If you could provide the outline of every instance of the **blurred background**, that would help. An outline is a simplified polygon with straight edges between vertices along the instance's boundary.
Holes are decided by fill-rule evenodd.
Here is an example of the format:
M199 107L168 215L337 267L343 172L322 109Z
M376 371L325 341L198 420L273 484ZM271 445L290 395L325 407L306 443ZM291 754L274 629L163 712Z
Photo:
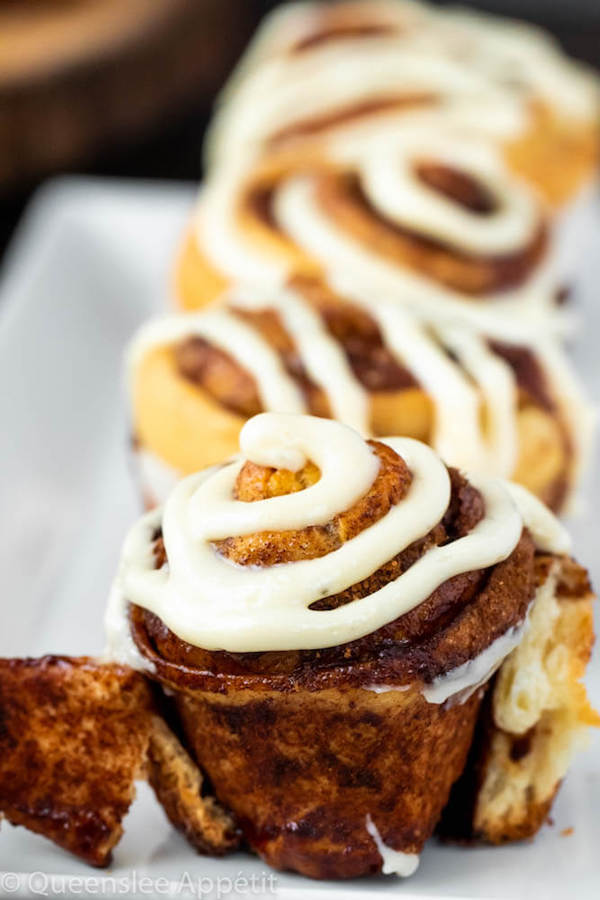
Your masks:
M45 178L56 174L73 173L169 179L196 180L201 176L200 147L213 99L247 42L260 18L278 3L273 0L0 0L0 259L32 190ZM461 4L533 21L554 33L570 54L600 67L600 0L484 0L468 3Z

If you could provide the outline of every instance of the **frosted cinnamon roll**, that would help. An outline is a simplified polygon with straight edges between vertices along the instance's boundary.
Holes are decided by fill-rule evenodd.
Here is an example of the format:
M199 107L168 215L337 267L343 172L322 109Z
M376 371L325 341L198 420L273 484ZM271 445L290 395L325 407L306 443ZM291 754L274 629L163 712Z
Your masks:
M249 845L272 865L320 878L341 878L381 872L409 875L417 868L419 854L439 817L452 784L463 771L485 684L525 638L540 597L537 560L542 553L560 568L567 563L568 539L558 521L531 495L492 478L466 476L446 467L428 446L403 437L370 442L340 423L307 416L262 414L249 421L241 432L241 457L181 481L162 508L148 513L133 528L126 540L106 619L111 655L147 671L174 699L189 748L209 778L219 802L231 810Z
M562 509L576 486L586 458L592 416L560 348L549 337L498 318L486 330L439 316L428 316L380 296L356 294L349 300L318 280L298 279L286 288L274 291L236 287L218 305L202 313L168 316L146 323L134 338L129 351L129 374L133 432L138 468L146 503L161 502L178 478L233 455L237 449L240 429L248 418L262 411L306 413L338 419L366 435L404 434L429 443L451 464L515 479L532 490L554 509Z
M593 173L598 163L600 96L597 77L583 66L567 59L549 35L527 24L456 9L441 10L422 4L398 2L344 2L329 4L300 4L278 11L266 21L222 96L207 144L207 158L212 164L294 146L312 154L335 136L346 136L358 128L376 129L391 120L402 124L423 112L431 112L432 135L440 121L454 122L478 134L487 133L498 143L511 167L536 185L557 205L564 204Z
M214 298L230 282L281 284L291 273L342 272L350 282L431 309L435 307L463 315L485 306L514 315L546 313L554 307L558 281L546 207L537 195L510 174L491 145L442 131L435 140L424 141L422 128L390 132L341 144L335 152L306 167L293 155L276 156L255 167L232 170L225 166L205 186L177 267L178 293L184 308L196 308Z

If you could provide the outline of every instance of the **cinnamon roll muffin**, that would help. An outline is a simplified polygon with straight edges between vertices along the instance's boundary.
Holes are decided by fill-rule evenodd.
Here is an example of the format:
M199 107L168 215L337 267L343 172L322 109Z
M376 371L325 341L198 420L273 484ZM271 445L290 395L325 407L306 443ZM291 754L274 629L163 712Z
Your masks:
M146 323L134 338L129 351L129 378L136 457L145 500L150 507L164 498L178 478L227 458L237 451L240 430L247 419L260 411L308 413L338 419L365 434L410 436L429 443L451 464L515 479L532 490L554 509L562 509L576 485L586 457L592 415L559 346L550 338L502 318L488 319L484 329L439 316L417 315L411 308L355 291L351 301L318 280L298 279L282 291L234 287L219 305L201 313L169 316Z
M308 155L321 149L333 137L350 135L357 129L375 130L388 122L408 123L423 112L431 113L432 136L440 122L450 122L490 136L501 149L512 169L540 188L554 205L564 205L592 175L598 163L600 98L597 76L580 64L568 59L549 35L532 26L471 11L390 0L362 2L292 4L277 11L266 20L222 95L207 144L207 160L214 165L236 157L261 156L279 148L302 148Z
M528 635L547 579L538 562L542 555L560 572L567 565L568 538L554 517L526 491L491 478L466 476L445 466L430 447L408 438L369 442L341 423L305 416L263 413L248 422L241 433L241 458L185 479L174 489L164 508L145 514L126 540L106 619L111 655L145 670L172 695L189 748L209 778L219 802L230 809L249 846L271 865L320 878L344 878L384 871L408 876L416 869L420 851L439 818L451 788L464 769L485 685Z
M184 309L196 308L212 300L232 281L277 285L292 274L343 273L348 281L431 310L445 307L448 314L473 315L486 308L512 315L529 316L554 310L559 283L546 206L540 198L509 172L491 144L439 129L434 139L420 128L388 131L340 143L329 153L307 165L297 154L279 154L251 167L221 167L205 185L176 268L177 294Z

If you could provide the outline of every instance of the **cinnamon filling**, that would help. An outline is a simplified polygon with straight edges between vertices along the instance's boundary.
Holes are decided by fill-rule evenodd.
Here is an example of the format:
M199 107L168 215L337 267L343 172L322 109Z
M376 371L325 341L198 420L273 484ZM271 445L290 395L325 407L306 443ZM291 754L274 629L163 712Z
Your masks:
M434 105L437 101L436 95L429 93L420 93L414 92L369 99L361 102L356 102L333 111L307 119L295 122L273 133L270 137L268 144L271 149L276 149L287 143L299 138L317 136L329 129L359 121L361 118L382 113Z
M547 243L547 228L542 223L530 244L522 250L502 257L480 257L446 245L441 241L414 232L382 216L372 205L362 188L358 175L351 173L334 175L328 173L319 177L317 189L319 203L324 210L337 224L374 252L419 272L467 295L485 294L517 287L524 281L543 254ZM477 186L469 180L468 191L461 172L451 179L444 175L445 194L452 190L454 198L461 191L461 202L466 206L473 202L484 203Z
M505 343L491 339L487 341L491 350L507 362L513 371L519 388L526 393L531 400L542 409L552 414L556 413L556 404L551 394L543 371L534 353L528 347Z
M469 210L480 215L488 215L497 210L497 201L491 191L483 184L468 174L434 162L421 162L415 166L416 175L423 183Z
M327 329L342 345L355 377L369 391L394 391L417 386L417 382L410 372L400 364L383 344L380 332L372 320L350 305L333 304L321 310ZM242 416L250 417L263 410L254 378L229 355L200 337L192 336L177 344L174 351L179 372L189 381L200 387L224 407ZM324 392L310 379L294 344L283 327L276 313L272 310L250 311L236 308L235 313L255 328L280 355L286 371L294 378L303 392L311 414L327 416L331 414Z
M327 27L313 32L295 43L291 49L293 53L299 53L330 42L352 38L381 37L398 33L399 29L391 24L379 23L365 23L359 24L347 24L331 25Z
M370 392L389 392L418 387L418 383L410 371L401 364L384 344L378 326L367 313L346 301L342 301L318 282L307 279L295 278L293 283L320 313L330 334L342 345L355 377ZM253 377L236 360L201 337L192 336L177 344L174 350L178 369L182 376L205 391L224 407L242 416L250 417L263 410ZM275 312L271 310L251 311L236 308L235 313L258 330L268 343L278 351L289 374L298 381L314 414L322 414L327 402L318 387L310 380L294 345ZM519 389L526 394L529 400L551 414L556 414L556 407L543 372L533 352L529 348L489 339L488 346L509 364L515 375Z
M279 231L279 225L276 219L274 211L274 197L276 186L272 184L264 185L260 184L251 188L244 197L242 202L252 217L268 228L274 231Z
M176 364L181 375L189 381L203 389L221 405L233 412L246 417L250 417L262 411L262 407L254 379L235 359L200 336L190 336L176 345L174 349Z

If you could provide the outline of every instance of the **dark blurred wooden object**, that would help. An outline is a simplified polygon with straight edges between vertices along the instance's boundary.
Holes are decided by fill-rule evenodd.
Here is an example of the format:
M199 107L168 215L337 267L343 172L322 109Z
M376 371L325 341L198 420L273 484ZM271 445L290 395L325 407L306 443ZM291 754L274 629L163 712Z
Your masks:
M87 159L148 132L165 118L171 120L192 104L208 103L240 53L250 33L254 17L251 4L233 0L44 0L0 0L0 185L14 184L50 172L79 165Z
M105 112L101 87L86 100L85 82L78 94L85 116L97 118L97 136L81 147L78 155L59 154L44 147L45 169L26 168L18 158L19 116L17 112L19 97L15 84L9 91L6 80L0 74L0 258L32 190L43 176L55 172L76 171L82 173L135 177L187 179L197 181L200 176L200 146L214 94L241 53L260 17L279 4L278 0L147 0L144 6L165 9L168 5L172 23L150 41L141 92L163 92L163 81L172 77L163 51L153 52L169 33L179 30L183 43L191 45L192 61L177 63L178 76L183 80L185 90L171 101L165 100L153 116L113 131L112 136L100 129ZM600 68L600 2L596 0L575 0L562 4L548 0L460 0L465 4L502 14L523 17L547 28L555 34L569 53ZM0 65L8 42L2 23L7 10L46 7L50 9L73 6L77 0L0 0ZM60 121L69 112L60 109L61 92L57 88L71 76L68 71L52 77L48 76L29 88L32 94L39 90L42 106L46 102ZM29 138L34 144L50 144L57 139L47 128L43 114L37 121L29 115ZM131 87L122 94L116 70L116 102L131 108L133 93ZM97 63L98 72L89 84L101 83L103 72L117 66L116 57ZM9 132L8 97L13 95L11 120L15 122L13 135ZM95 0L108 6L126 6L129 0ZM12 161L13 181L7 184L8 159ZM138 40L143 44L141 21L138 27ZM66 90L61 97L68 102L69 94ZM93 0L78 0L82 4L90 4ZM128 115L133 116L135 109L128 109Z

